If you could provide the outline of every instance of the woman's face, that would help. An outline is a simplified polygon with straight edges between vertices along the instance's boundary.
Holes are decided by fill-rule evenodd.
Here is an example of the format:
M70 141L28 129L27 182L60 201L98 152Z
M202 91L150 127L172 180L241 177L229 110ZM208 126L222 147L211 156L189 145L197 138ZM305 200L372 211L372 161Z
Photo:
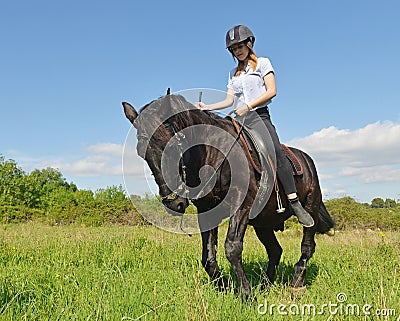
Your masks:
M230 47L234 55L239 61L243 61L248 57L249 53L250 50L246 44L242 42L242 43L235 44Z

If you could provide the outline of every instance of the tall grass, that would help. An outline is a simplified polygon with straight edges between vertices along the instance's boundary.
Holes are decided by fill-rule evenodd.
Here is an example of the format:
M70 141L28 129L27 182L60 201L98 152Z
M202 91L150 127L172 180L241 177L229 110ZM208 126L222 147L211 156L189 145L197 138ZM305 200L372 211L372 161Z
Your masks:
M254 290L254 299L251 303L241 301L231 289L225 293L218 292L209 281L200 263L201 244L199 234L191 237L169 233L150 226L134 227L77 227L72 225L59 227L33 223L14 225L4 225L0 227L0 320L397 320L400 316L400 232L354 231L341 232L332 237L317 235L317 251L308 265L307 278L307 293L292 300L288 284L293 274L293 266L300 256L301 231L293 230L277 234L284 250L276 282L266 291L260 289L262 270L266 267L267 257L263 247L250 227L245 239L244 264ZM342 304L342 313L333 314L326 310L320 315L292 315L296 308L311 304L319 308L325 304L338 304L337 297L340 292L348 297ZM220 231L218 259L225 275L232 279L233 272L224 256L223 243L225 231ZM370 316L346 314L346 303L361 307L370 304ZM376 311L385 311L391 316L377 316ZM277 309L280 304L282 310L288 315L281 315ZM264 314L260 313L266 306L268 311Z

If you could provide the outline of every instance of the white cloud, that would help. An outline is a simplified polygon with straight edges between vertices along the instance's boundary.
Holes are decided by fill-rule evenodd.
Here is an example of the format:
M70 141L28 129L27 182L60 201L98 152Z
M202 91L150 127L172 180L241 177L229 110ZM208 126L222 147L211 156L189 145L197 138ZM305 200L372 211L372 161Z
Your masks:
M130 148L124 148L124 145L113 144L109 143L99 143L86 148L81 158L73 161L57 160L51 160L42 161L39 167L52 167L57 168L64 174L74 177L91 177L114 176L121 176L125 174L135 178L145 178L143 161L136 153L136 151ZM124 167L122 160L124 156Z
M106 176L111 175L122 175L122 167L121 162L117 164L116 160L110 157L91 155L71 163L55 162L49 162L47 166L54 167L58 168L61 172L67 174L71 176L86 177Z
M362 167L358 168L352 167L347 167L343 168L340 172L341 175L351 177L355 177L359 180L364 183L368 183L391 182L400 182L400 169L393 166L372 166L370 167Z
M306 137L292 140L287 145L296 146L317 158L319 162L326 164L332 164L346 166L374 166L400 163L400 125L389 121L384 122L377 122L352 131L347 129L339 129L333 126L325 128Z
M384 122L377 122L356 130L340 129L332 126L321 130L303 138L295 139L289 142L288 145L297 147L307 152L315 161L322 173L321 177L328 179L351 178L363 183L400 182L400 124L389 121Z
M111 155L121 157L124 147L125 146L117 144L109 143L99 143L88 147L87 150L93 153L98 154Z

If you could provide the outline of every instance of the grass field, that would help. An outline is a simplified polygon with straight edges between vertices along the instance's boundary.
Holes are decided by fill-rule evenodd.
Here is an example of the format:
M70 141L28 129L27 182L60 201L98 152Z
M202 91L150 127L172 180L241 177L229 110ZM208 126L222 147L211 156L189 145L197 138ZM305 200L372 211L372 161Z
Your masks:
M284 250L275 285L265 292L260 290L262 271L266 266L266 255L253 230L249 229L245 239L244 264L254 289L255 301L243 303L235 295L233 290L226 293L217 292L209 281L200 263L200 235L191 237L164 232L153 227L101 227L93 228L68 226L60 227L30 223L0 226L0 320L343 320L400 320L400 232L360 231L339 232L333 237L317 235L317 251L308 266L307 292L302 296L292 300L289 285L293 272L293 267L300 255L301 231L288 231L277 234ZM224 256L223 243L225 231L221 231L218 258L225 275L232 276L230 266Z

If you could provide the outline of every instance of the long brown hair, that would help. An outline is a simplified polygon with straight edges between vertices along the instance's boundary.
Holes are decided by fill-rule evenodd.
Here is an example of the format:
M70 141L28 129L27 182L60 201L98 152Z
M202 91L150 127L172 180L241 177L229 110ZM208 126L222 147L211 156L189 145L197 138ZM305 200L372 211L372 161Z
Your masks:
M248 62L254 71L256 70L258 61L258 58L252 46L248 46L249 50L250 50L248 58ZM238 76L245 68L246 67L243 62L238 60L238 65L236 70L234 76Z

